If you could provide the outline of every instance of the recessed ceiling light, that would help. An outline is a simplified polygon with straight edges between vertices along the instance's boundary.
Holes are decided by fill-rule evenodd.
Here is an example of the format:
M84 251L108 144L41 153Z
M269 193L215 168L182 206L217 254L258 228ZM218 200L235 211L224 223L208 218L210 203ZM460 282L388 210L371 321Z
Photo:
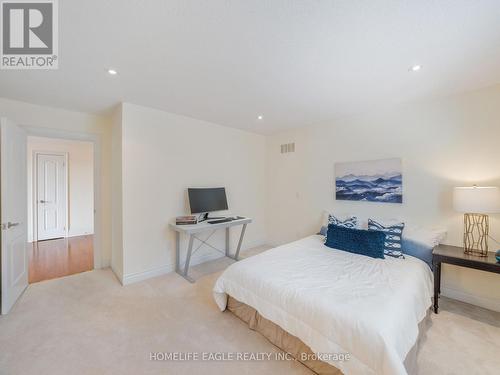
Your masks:
M421 65L413 65L411 68L411 69L413 72L417 72L417 71L421 70L422 66L421 68Z
M116 70L112 69L108 69L108 73L111 75L117 75L118 72Z
M261 116L260 114L257 118L258 120L262 120L263 118L262 114Z

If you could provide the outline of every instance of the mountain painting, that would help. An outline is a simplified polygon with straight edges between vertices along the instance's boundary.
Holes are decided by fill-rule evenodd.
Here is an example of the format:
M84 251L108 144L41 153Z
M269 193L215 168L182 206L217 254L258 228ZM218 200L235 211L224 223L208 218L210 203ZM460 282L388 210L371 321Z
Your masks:
M402 166L401 159L397 158L387 159L371 161L356 162L336 163L335 168L336 200L363 201L393 203L402 203Z

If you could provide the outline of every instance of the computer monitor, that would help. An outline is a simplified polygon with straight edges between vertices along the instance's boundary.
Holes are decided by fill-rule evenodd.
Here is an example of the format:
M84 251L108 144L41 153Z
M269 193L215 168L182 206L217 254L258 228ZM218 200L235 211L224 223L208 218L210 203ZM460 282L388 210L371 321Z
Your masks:
M192 214L208 213L209 212L227 210L228 207L225 189L223 186L218 188L188 188L188 193L190 208ZM205 215L205 220L209 216Z

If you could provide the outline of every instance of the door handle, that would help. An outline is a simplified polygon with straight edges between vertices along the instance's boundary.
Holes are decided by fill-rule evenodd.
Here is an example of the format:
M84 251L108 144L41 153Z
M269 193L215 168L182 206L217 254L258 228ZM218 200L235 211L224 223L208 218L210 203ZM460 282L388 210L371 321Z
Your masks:
M50 201L41 200L38 202L43 203L50 203Z
M21 224L18 222L9 222L5 224L1 224L3 225L1 226L3 230L9 229L13 227L15 227Z

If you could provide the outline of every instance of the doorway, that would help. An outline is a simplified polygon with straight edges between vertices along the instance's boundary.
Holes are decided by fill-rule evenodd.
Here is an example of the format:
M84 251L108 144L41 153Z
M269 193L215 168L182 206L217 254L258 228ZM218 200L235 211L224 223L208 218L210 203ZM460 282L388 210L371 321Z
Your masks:
M93 142L33 136L29 136L27 144L28 176L28 240L30 244L28 248L29 265L28 282L32 283L92 270L94 266L94 148Z

